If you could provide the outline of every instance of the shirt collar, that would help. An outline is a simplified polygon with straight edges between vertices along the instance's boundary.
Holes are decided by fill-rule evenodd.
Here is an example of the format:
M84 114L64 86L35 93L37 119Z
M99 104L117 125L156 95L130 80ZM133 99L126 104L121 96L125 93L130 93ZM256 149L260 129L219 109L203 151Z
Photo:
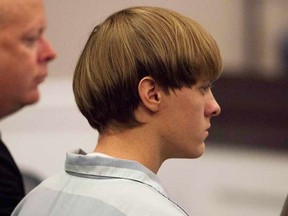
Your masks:
M165 196L167 196L165 189L162 186L158 177L154 173L144 166L138 162L109 157L104 157L100 155L89 155L81 149L77 149L74 151L66 153L65 171L72 175L80 176L86 178L118 178L130 180L142 183L148 185L152 187Z

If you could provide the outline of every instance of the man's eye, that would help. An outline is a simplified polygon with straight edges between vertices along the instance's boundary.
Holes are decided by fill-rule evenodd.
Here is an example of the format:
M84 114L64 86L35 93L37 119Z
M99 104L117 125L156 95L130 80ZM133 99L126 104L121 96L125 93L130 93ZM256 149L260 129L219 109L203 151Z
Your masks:
M34 36L30 36L32 37L25 37L23 40L26 45L30 46L34 45L34 44L38 39L38 37Z
M210 86L207 86L203 87L203 90L205 93L210 91Z
M204 86L201 88L205 91L209 91L211 88L211 84L209 84Z

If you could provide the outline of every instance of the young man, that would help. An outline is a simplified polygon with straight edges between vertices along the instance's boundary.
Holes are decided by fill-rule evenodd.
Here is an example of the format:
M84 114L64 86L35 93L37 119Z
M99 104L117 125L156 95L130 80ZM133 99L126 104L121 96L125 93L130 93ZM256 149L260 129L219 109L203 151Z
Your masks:
M211 36L196 22L175 12L165 9L153 7L137 7L126 9L113 14L95 28L91 34L76 66L73 85L76 102L80 110L92 127L99 131L99 139L94 152L87 154L80 149L67 154L65 172L48 179L22 201L15 210L13 215L48 215L156 215L188 215L182 208L169 198L156 175L162 163L169 158L197 158L203 154L205 147L205 140L208 136L208 131L211 126L211 118L220 114L220 108L213 96L211 90L211 84L219 77L222 65L218 46Z
M42 0L8 0L6 1L0 1L0 119L1 119L17 111L26 105L32 104L38 101L39 97L38 86L45 78L47 74L47 63L56 56L43 34L46 27L46 22L44 12L44 8ZM24 196L24 190L21 175L11 155L6 147L0 139L0 215L10 215L17 204Z

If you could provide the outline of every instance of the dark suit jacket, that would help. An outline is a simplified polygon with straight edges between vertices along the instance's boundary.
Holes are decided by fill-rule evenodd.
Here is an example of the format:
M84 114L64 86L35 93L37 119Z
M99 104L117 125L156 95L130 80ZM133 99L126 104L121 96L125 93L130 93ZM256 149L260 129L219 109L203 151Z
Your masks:
M3 216L10 215L15 207L24 196L25 195L22 177L20 172L9 151L0 138L0 215Z
M286 200L284 203L282 211L280 216L288 216L288 194Z

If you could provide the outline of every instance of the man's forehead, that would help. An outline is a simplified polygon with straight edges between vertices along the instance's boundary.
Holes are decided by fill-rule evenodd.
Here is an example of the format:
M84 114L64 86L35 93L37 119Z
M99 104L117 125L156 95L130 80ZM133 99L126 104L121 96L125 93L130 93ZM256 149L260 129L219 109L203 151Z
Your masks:
M13 16L23 14L28 12L29 11L33 11L44 9L44 4L42 0L1 0L0 3L0 17L3 18L8 16L13 15Z
M10 26L12 22L16 22L23 21L23 24L24 23L30 20L29 19L33 20L37 20L37 16L45 18L44 17L44 4L42 0L3 0L5 1L0 1L0 29L1 27Z

